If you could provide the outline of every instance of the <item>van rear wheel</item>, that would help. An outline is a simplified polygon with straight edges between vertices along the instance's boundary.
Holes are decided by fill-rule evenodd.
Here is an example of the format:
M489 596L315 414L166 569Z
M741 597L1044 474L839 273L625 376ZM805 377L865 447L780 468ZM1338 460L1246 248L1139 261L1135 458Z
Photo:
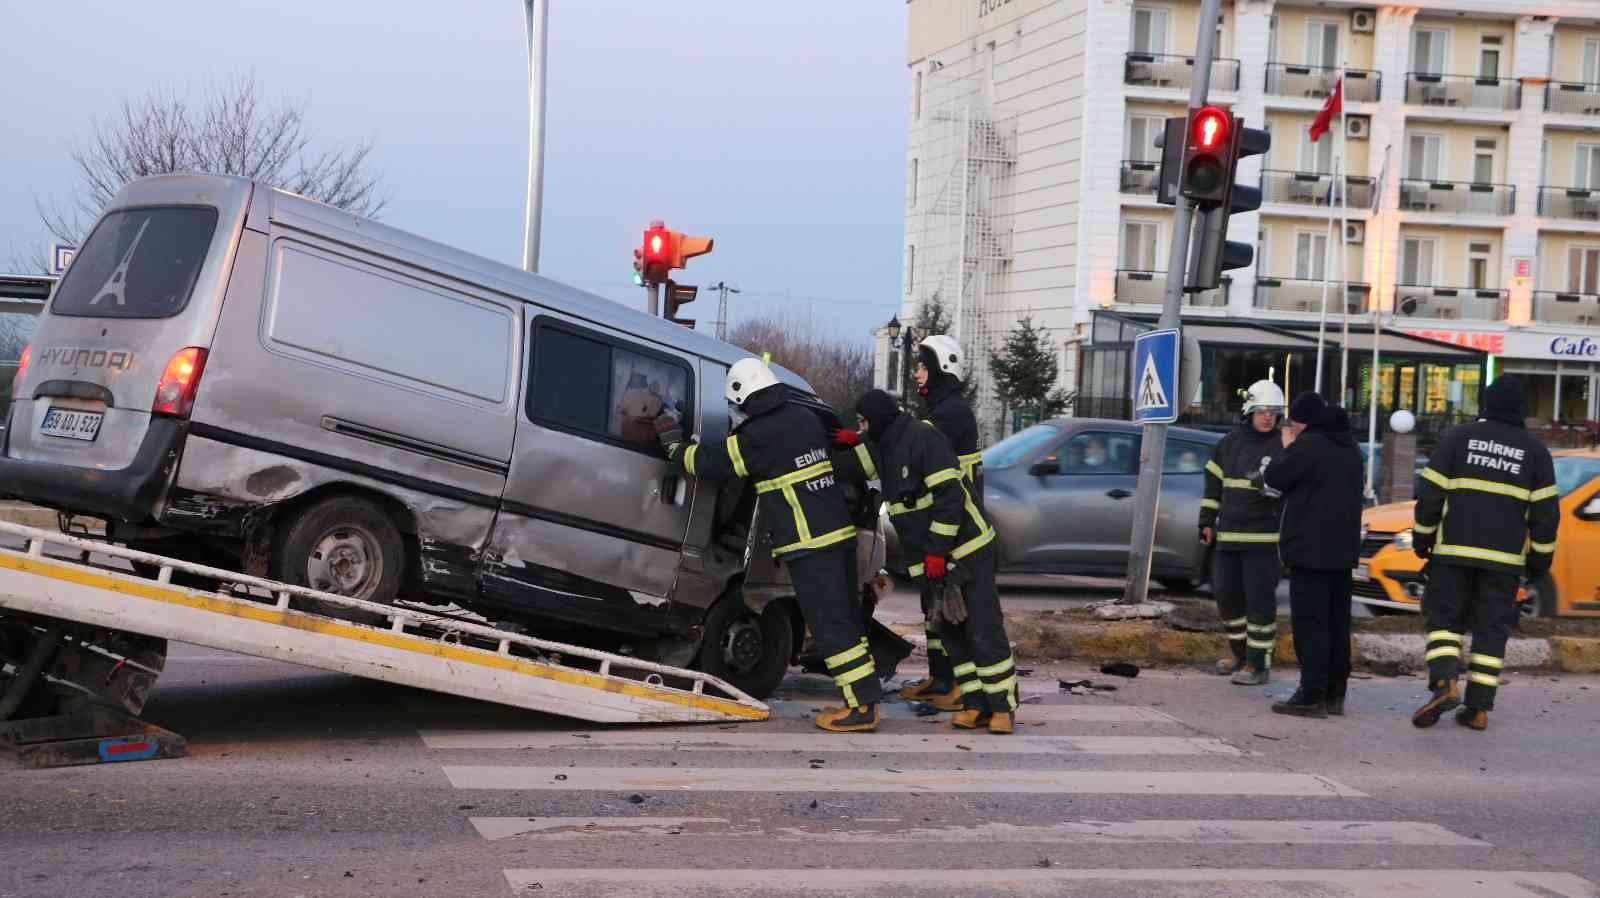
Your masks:
M772 602L759 614L745 604L740 593L736 591L723 597L712 609L706 618L701 648L695 665L697 669L720 678L756 698L764 699L777 689L786 673L793 648L793 631L782 603Z
M404 545L398 530L380 505L356 496L333 496L299 510L280 530L269 565L273 579L322 591L383 604L393 604L403 580L405 557ZM358 612L341 610L339 617L350 617Z

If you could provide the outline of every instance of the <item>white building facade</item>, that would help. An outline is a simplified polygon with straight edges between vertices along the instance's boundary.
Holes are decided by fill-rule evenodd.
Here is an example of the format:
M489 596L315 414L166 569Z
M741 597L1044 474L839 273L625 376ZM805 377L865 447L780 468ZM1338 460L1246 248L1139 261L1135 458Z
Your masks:
M1363 3L1223 0L1210 98L1274 137L1270 153L1243 161L1238 181L1263 187L1262 212L1234 217L1229 237L1256 246L1256 260L1216 291L1187 298L1184 319L1242 321L1279 331L1314 330L1322 309L1323 281L1334 280L1328 326L1338 332L1344 313L1364 328L1376 308L1386 328L1486 352L1493 370L1521 372L1530 382L1533 417L1565 421L1600 420L1600 69L1600 3L1595 0L1422 0L1402 6ZM1097 314L1143 319L1160 311L1173 211L1154 200L1162 121L1185 111L1193 70L1199 0L908 0L908 71L911 82L901 323L913 324L936 303L973 359L983 425L990 440L1010 431L1016 420L996 402L986 358L1021 317L1030 316L1059 350L1060 387L1092 400L1117 378L1094 375ZM1344 400L1358 406L1375 375L1382 406L1433 414L1473 410L1478 375L1451 359L1403 362L1330 376L1350 383ZM1347 117L1331 136L1312 143L1305 132L1343 71ZM904 356L884 330L878 333L878 383L894 390L904 381ZM1342 185L1348 210L1329 231L1329 188ZM1293 359L1269 370L1276 379L1312 385Z

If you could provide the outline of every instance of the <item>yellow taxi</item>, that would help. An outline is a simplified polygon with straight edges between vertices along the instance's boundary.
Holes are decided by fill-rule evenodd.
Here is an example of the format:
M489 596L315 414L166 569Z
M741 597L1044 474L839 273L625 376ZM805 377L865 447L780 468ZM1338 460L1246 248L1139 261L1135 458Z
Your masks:
M1524 614L1544 616L1600 616L1600 450L1561 450L1553 453L1561 516L1551 574L1538 582L1530 583L1521 596ZM1422 562L1412 551L1414 501L1374 507L1363 513L1361 558L1354 572L1354 599L1378 613L1420 612L1424 586L1420 573Z

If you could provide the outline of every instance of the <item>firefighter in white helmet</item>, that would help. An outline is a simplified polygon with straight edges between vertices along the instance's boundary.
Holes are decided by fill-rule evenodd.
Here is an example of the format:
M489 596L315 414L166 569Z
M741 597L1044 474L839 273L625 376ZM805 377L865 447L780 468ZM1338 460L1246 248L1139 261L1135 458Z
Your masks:
M1245 394L1241 424L1217 443L1206 466L1205 489L1199 518L1200 540L1213 548L1211 581L1232 653L1217 663L1218 674L1233 674L1232 682L1242 685L1267 684L1276 634L1276 592L1282 573L1277 549L1281 514L1280 501L1250 481L1284 451L1277 427L1285 406L1284 391L1271 381L1261 380L1251 385Z

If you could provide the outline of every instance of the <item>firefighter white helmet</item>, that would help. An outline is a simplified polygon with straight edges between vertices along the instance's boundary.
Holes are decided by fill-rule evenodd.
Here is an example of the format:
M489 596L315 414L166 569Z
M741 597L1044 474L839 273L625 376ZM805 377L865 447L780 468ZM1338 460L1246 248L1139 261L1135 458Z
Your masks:
M1286 403L1285 396L1281 388L1271 381L1261 380L1251 385L1248 389L1244 400L1243 413L1247 415L1258 410L1270 410L1281 413L1285 407Z
M959 380L964 380L964 362L959 344L951 336L940 334L930 336L922 340L918 346L928 349L935 358L940 371Z
M727 400L738 406L742 406L749 397L767 388L778 384L778 380L768 365L756 358L745 358L735 363L730 369L725 382L725 395Z

